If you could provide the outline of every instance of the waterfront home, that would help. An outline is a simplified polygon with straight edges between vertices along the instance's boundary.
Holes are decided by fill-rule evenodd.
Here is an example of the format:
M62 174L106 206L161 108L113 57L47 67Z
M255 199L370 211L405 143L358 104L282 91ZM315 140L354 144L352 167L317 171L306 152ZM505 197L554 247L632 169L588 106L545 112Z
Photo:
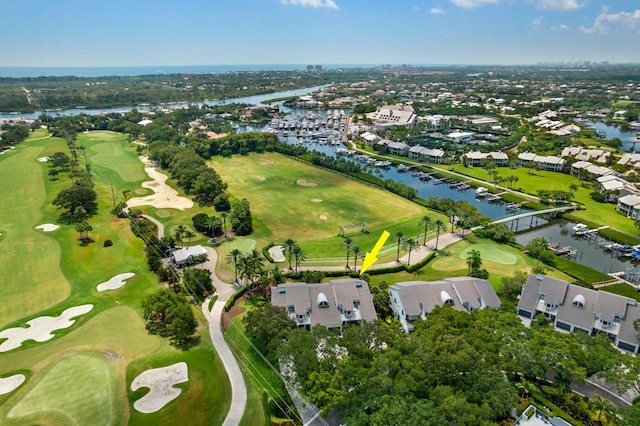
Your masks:
M542 275L530 275L522 290L521 296L517 308L518 314L526 326L537 314L542 314L557 330L567 332L581 332L594 336L598 334L603 334L608 337L617 348L637 354L640 344L638 339L640 335L634 328L633 322L640 318L640 307L635 300L605 291L598 291L575 285L563 280Z
M425 161L436 163L440 164L444 162L444 151L441 149L432 149L428 148L418 145L409 148L408 154L409 158L416 160Z
M383 139L379 141L378 140L377 145L384 145L388 153L392 154L397 155L407 156L410 146L402 142L397 142L386 139Z
M477 151L473 151L463 154L462 159L463 164L468 167L476 167L481 166L487 162L491 161L497 166L502 167L508 165L508 158L507 154L500 152L494 152L484 153Z
M397 283L389 287L389 302L395 318L399 321L404 331L408 333L414 330L413 323L419 319L425 319L436 306L448 306L453 309L467 312L487 308L500 308L501 303L491 285L487 280L470 277L457 277L431 282L419 281L403 282Z
M329 329L336 329L341 331L344 324L351 323L375 321L377 316L373 303L373 298L366 281L357 279L340 279L318 284L296 283L279 284L275 287L271 287L271 303L275 306L285 307L290 317L295 320L297 325L309 329L317 325L323 326Z
M630 218L636 219L640 219L640 195L632 194L617 198L617 203L616 210L622 214Z
M624 165L636 168L640 168L640 153L626 153L622 155L622 157L618 160L617 164Z
M364 140L367 145L373 145L381 139L378 135L369 132L365 132L359 135Z
M636 195L640 194L640 190L637 189L634 184L628 182L620 177L619 177L612 174L603 176L596 179L600 186L600 191L608 195L607 201L617 201L618 199L627 195Z
M518 165L522 167L530 167L534 166L543 170L561 172L567 162L563 159L555 156L540 156L533 153L525 152L518 155Z
M577 161L571 165L571 174L576 175L581 172L579 170L584 170L590 175L596 177L614 174L614 172L612 169L602 166L598 166L586 161Z

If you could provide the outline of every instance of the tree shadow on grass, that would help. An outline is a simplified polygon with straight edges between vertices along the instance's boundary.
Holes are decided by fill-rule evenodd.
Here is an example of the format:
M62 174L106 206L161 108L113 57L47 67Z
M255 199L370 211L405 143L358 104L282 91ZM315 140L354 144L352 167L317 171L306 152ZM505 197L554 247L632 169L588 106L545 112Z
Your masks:
M201 337L199 336L194 336L182 342L179 342L171 341L171 345L183 351L186 351L193 348L197 346L201 343Z
M83 238L78 240L80 240L80 241L79 245L83 247L87 246L90 244L96 242L91 238Z

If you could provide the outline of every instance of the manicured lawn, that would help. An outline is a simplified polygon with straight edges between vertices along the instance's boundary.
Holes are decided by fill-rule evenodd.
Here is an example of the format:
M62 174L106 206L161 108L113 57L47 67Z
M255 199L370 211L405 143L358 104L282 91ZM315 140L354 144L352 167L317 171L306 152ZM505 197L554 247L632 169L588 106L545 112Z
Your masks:
M620 284L616 284L609 286L604 287L599 290L610 292L623 296L624 296L637 301L640 302L640 293L633 287L627 284L622 283Z
M47 195L45 191L45 181L48 177L43 176L43 166L35 160L46 155L46 144L65 143L60 139L45 139L35 142L24 142L8 155L0 155L0 197L3 207L0 216L0 227L3 237L0 243L0 285L2 289L2 309L0 309L0 329L25 317L34 315L38 312L62 301L70 294L70 284L60 268L60 247L52 237L53 233L45 233L33 228L44 223L55 223L55 216L43 214L40 209L47 201Z
M106 360L97 356L73 355L62 359L44 372L26 394L7 414L7 418L22 423L77 424L110 425L123 423L125 410L119 395L121 391L116 369L111 368Z
M465 239L447 247L448 255L440 255L416 273L409 273L405 272L393 274L377 275L372 276L372 283L377 284L384 280L389 284L405 281L421 280L426 281L435 281L451 277L468 275L468 268L466 261L468 254L471 250L477 250L481 253L482 261L482 268L486 268L490 272L489 280L496 291L502 287L501 278L513 276L516 271L523 271L529 274L532 267L536 265L536 261L513 247L496 243L467 234ZM573 281L572 278L556 270L550 270L545 273L550 276Z
M33 229L41 223L56 223L59 213L51 203L60 190L71 185L65 172L53 181L48 174L49 166L35 159L68 149L63 139L51 138L24 142L8 155L0 156L0 175L5 183L0 191L5 209L0 217L2 235L0 256L3 305L0 311L0 330L12 325L24 325L25 320L42 315L57 315L68 307L91 302L95 308L46 343L26 342L21 348L2 354L0 377L24 371L29 379L20 388L0 399L0 423L8 423L7 414L12 410L20 416L20 423L53 423L95 424L104 420L105 424L177 424L189 418L189 424L221 424L230 402L230 387L223 368L211 344L206 323L198 311L200 337L193 347L185 351L174 349L166 340L147 334L141 312L140 300L159 287L158 279L147 269L143 243L130 232L128 220L115 218L110 212L113 207L111 184L118 199L125 189L135 190L147 177L133 147L129 146L123 135L107 132L94 132L78 135L78 143L85 147L98 196L99 212L88 220L94 229L88 233L92 241L81 245L73 225L62 224L58 230L47 234ZM190 382L182 385L183 395L155 415L133 414L132 402L140 396L126 392L131 381L140 371L178 361L188 362ZM97 284L125 271L137 274L120 289L97 293ZM102 245L107 238L115 243L110 248ZM59 409L58 414L34 414ZM40 131L32 137L47 135Z
M267 153L228 158L217 158L209 163L229 185L229 194L238 199L247 198L250 202L255 231L250 237L258 240L258 249L270 242L278 244L288 238L294 239L303 249L310 264L319 264L311 259L325 259L321 264L342 264L346 255L342 245L344 239L338 235L340 226L363 222L367 224L369 233L361 233L359 228L349 231L347 235L364 251L371 250L385 229L392 234L378 257L380 262L395 260L395 233L400 231L407 236L422 236L421 228L418 224L420 217L427 214L434 220L439 218L446 222L446 217L388 192L353 180L338 174L314 167L275 153ZM225 277L233 276L230 268L223 263L218 264L218 272ZM223 258L230 250L226 243L219 247L219 255Z

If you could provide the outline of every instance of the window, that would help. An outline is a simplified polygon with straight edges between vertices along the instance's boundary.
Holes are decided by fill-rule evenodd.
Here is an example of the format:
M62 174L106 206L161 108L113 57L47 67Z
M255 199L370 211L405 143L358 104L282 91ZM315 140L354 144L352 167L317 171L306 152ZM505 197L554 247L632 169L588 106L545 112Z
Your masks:
M580 294L578 294L573 298L572 303L573 306L584 309L586 306L586 304L584 296Z

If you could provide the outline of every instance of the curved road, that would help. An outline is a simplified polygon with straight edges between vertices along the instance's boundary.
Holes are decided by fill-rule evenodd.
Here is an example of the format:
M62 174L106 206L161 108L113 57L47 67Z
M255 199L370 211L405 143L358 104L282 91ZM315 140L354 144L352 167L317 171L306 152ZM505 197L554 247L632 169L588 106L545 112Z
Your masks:
M221 328L221 319L225 303L236 290L232 285L225 283L219 279L215 273L215 268L217 261L217 253L212 247L205 247L208 255L208 260L203 266L209 269L212 273L212 280L218 297L211 310L208 309L211 298L211 296L207 297L202 306L202 310L203 314L209 323L209 331L212 342L225 368L231 384L232 394L231 405L222 426L234 426L239 425L246 407L247 397L247 393L245 381L239 366L224 338L223 332Z

